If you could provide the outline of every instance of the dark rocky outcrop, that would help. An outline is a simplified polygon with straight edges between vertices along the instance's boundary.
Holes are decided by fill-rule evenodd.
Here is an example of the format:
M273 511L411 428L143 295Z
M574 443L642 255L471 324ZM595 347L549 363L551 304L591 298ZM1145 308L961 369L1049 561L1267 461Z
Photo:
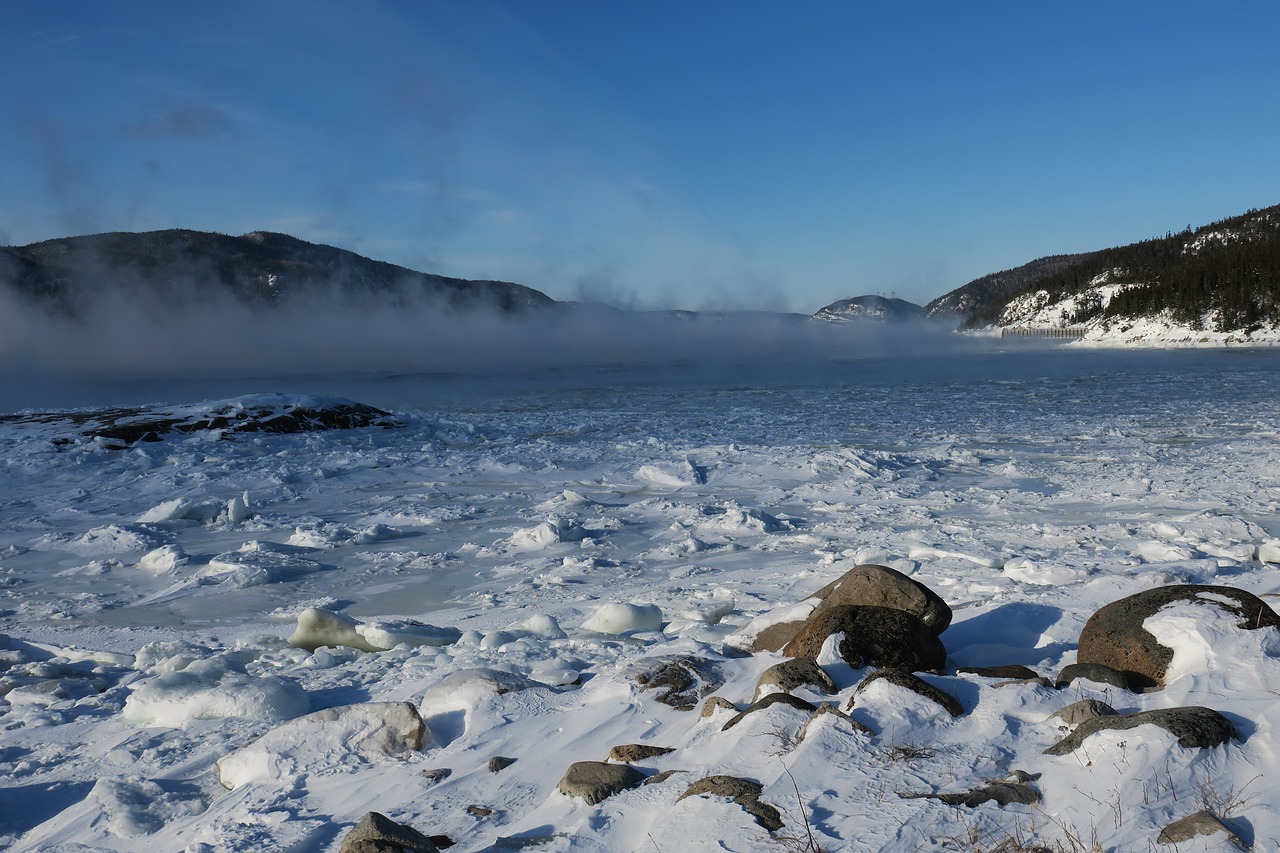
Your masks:
M853 667L884 666L913 671L938 671L945 665L946 650L932 629L919 619L906 611L883 607L847 605L833 607L814 615L782 651L788 657L816 657L829 636L842 635L837 651L842 659Z
M644 690L658 690L657 701L679 710L692 710L706 697L711 694L725 682L717 666L707 659L685 655L681 656L655 659L647 662L642 670L633 676L633 680Z
M899 795L908 799L934 799L950 805L962 805L968 807L974 807L992 801L1001 806L1012 804L1034 805L1042 799L1038 790L1031 786L1022 782L998 781L991 781L981 787L960 793L940 794L920 793Z
M1025 666L1019 665L998 665L1000 666L976 667L958 667L957 672L963 674L972 674L983 678L1004 679L1018 681L1025 681L1040 678L1039 673Z
M344 837L339 853L424 853L438 853L439 849L433 841L414 828L395 822L377 812L368 812L352 830Z
M558 790L568 796L581 798L591 805L596 804L619 792L635 787L644 781L644 774L627 764L613 764L595 761L581 761L571 765L558 784Z
M846 708L851 709L856 705L857 697L870 685L882 680L916 693L936 703L944 709L953 717L958 717L964 713L964 708L956 698L910 672L894 668L882 668L863 679L858 685Z
M1201 706L1160 709L1125 715L1107 715L1084 720L1078 727L1060 742L1045 750L1045 754L1059 756L1068 754L1081 746L1086 738L1095 733L1108 730L1127 730L1143 725L1156 725L1176 736L1180 745L1186 748L1209 748L1225 743L1237 736L1233 723L1217 711Z
M97 410L0 415L0 422L50 424L58 431L65 430L66 437L55 441L68 441L76 435L97 440L105 446L127 447L136 443L161 441L171 434L214 433L221 438L244 434L285 434L371 427L391 427L397 424L388 412L338 397L309 395L257 394L225 400L175 407L119 407Z
M781 829L784 825L779 810L759 799L764 787L755 781L727 775L714 775L703 778L694 783L678 798L677 802L691 796L709 795L728 798L744 808L762 827L771 832Z
M1148 590L1111 603L1097 611L1088 621L1080 634L1077 662L1101 664L1122 672L1134 690L1143 690L1163 685L1166 669L1172 657L1172 650L1160 644L1143 626L1145 620L1170 604L1186 602L1231 613L1239 617L1239 628L1248 630L1280 626L1280 617L1264 602L1249 592L1231 587L1204 585L1173 585Z

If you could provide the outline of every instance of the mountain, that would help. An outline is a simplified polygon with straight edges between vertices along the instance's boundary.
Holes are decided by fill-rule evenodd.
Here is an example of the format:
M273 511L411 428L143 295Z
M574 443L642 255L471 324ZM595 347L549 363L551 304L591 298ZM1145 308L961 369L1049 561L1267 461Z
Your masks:
M897 322L920 318L923 309L919 305L900 299L875 295L865 295L848 299L841 300L826 306L812 315L812 319L838 323L862 321Z
M1033 284L1089 259L1095 253L1082 253L1049 256L1037 259L1015 268L985 275L924 305L923 312L926 317L946 318L955 317L963 324L972 316L995 304L1003 304L1012 296Z
M1155 239L1089 253L1042 258L1017 269L985 276L926 305L925 314L953 313L963 328L1004 327L1035 329L1071 327L1100 334L1126 331L1137 322L1151 327L1248 335L1262 328L1280 326L1280 204Z
M108 287L174 304L190 298L209 299L226 294L244 302L266 306L317 293L335 294L354 299L375 295L381 300L437 299L451 308L493 307L503 312L518 312L552 305L555 301L537 290L507 282L466 280L418 272L326 245L310 243L287 235L260 231L238 236L179 229L137 233L121 232L55 239L18 247L0 248L0 283L6 282L30 298L56 305L74 315L82 302Z

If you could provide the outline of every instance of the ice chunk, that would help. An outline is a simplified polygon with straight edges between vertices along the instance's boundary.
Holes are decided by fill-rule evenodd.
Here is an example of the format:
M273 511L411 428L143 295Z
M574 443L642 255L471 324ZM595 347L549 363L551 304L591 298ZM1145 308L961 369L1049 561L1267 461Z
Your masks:
M126 720L135 724L181 727L192 720L234 717L279 722L307 712L309 704L308 696L295 681L276 676L250 676L223 657L194 661L184 669L155 676L142 683L126 700L122 714Z
M153 781L134 777L104 778L95 782L88 799L89 803L98 807L106 817L108 831L117 836L132 837L154 833L174 818L198 814L206 810L203 799L166 791Z
M566 638L567 634L563 631L557 620L553 616L542 614L535 614L517 625L512 626L513 630L529 634L544 639L553 640Z
M356 630L357 621L349 616L328 609L312 607L308 608L298 615L296 629L288 639L290 645L313 652L318 648L325 646L344 646L370 652L378 650Z
M274 729L253 743L222 758L216 763L221 784L231 790L251 782L275 782L302 772L312 773L335 767L346 768L355 763L420 750L431 740L431 735L417 709L408 702L379 702L358 704L326 709L293 719Z
M563 518L551 518L535 527L518 529L512 533L510 540L513 546L522 550L540 550L559 543L581 541L585 536L585 532L581 526L574 522Z
M189 559L184 550L179 545L166 545L148 552L139 559L138 568L156 575L172 573L176 568L187 564Z
M460 630L450 627L439 627L414 620L383 620L362 624L356 624L354 630L371 646L376 650L388 650L402 644L418 647L423 646L443 646L457 642L461 635Z
M146 552L162 545L164 540L152 530L128 525L117 525L113 524L91 529L72 542L69 549L76 553L87 555L123 553L135 551Z
M226 505L225 512L225 518L228 523L239 523L244 521L252 516L249 506L249 493L246 491L240 495L229 500Z
M627 603L610 603L602 606L582 626L583 630L604 634L623 635L636 632L661 630L663 613L656 605L639 605Z
M1271 564L1280 564L1280 541L1269 541L1260 544L1257 549L1257 559L1261 562Z
M169 522L187 519L195 504L192 500L184 498L176 498L157 505L141 515L137 519L137 523L158 523Z

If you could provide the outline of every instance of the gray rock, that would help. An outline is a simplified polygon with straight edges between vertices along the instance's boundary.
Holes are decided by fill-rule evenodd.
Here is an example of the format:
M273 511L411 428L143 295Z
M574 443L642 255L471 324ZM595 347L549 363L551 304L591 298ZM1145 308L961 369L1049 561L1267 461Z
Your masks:
M1230 828L1211 812L1203 810L1171 823L1165 827L1156 839L1159 844L1175 844L1188 841L1195 837L1220 833L1225 833L1230 843L1243 850L1249 847Z
M755 692L757 696L764 685L773 685L777 691L789 693L798 687L808 686L828 694L836 693L836 685L830 677L812 657L798 657L781 662L770 667L758 679Z
M710 660L684 655L656 659L645 662L644 668L633 676L633 680L645 690L658 690L657 701L679 710L693 710L702 699L712 694L724 681L717 666Z
M1045 750L1045 754L1058 756L1068 754L1081 746L1086 738L1100 731L1111 730L1125 730L1148 724L1163 728L1176 736L1180 745L1186 748L1208 748L1222 744L1236 737L1236 731L1229 720L1216 711L1200 706L1152 710L1128 715L1103 716L1085 720L1072 732L1060 742Z
M1050 718L1062 720L1066 725L1077 725L1091 719L1104 716L1111 716L1117 713L1110 705L1099 700L1086 699L1071 704L1053 713Z
M609 756L609 760L626 764L630 764L650 758L664 755L673 752L673 748L641 744L627 744L612 747Z
M859 694L876 681L883 680L895 685L912 691L940 705L954 718L964 714L964 708L956 698L913 674L904 670L893 668L882 668L863 679L859 684L846 707L852 710Z
M518 760L514 758L501 756L492 756L488 762L488 770L493 773L499 772L513 764Z
M1126 690L1131 690L1129 678L1123 673L1109 666L1095 663L1076 663L1065 666L1057 676L1054 686L1059 689L1065 688L1078 679L1083 679L1094 682L1114 686Z
M826 639L835 634L843 635L838 647L841 658L855 668L871 666L890 666L910 671L939 670L945 665L946 649L933 631L916 617L905 611L873 606L836 606L812 617L782 652L788 657L817 657Z
M1103 664L1124 673L1134 689L1142 690L1162 686L1168 663L1172 658L1172 650L1160 644L1142 625L1145 620L1167 605L1177 602L1189 602L1231 613L1239 617L1239 627L1243 630L1280 626L1280 617L1263 601L1247 591L1225 586L1199 585L1174 585L1148 590L1111 603L1098 610L1087 622L1080 633L1077 662Z
M726 731L734 727L746 717L751 714L779 704L786 705L790 707L810 713L817 711L817 706L790 694L780 692L771 694L752 704L725 723L720 731Z
M644 779L644 774L629 765L592 761L581 761L571 765L558 784L557 789L568 796L581 798L591 805L596 804L613 795L639 785Z
M728 798L744 808L762 827L771 832L781 829L784 825L779 812L776 808L760 800L763 787L757 782L737 777L725 775L713 775L694 782L677 800L677 802L691 796L709 795Z
M339 853L400 853L405 850L411 853L439 853L439 848L426 836L411 827L397 823L377 812L368 812L344 838Z

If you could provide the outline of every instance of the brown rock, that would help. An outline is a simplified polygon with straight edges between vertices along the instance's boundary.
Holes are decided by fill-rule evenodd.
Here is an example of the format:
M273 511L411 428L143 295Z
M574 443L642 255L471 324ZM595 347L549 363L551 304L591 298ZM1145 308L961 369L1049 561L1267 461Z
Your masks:
M1080 634L1077 662L1103 664L1124 673L1133 689L1142 690L1162 685L1168 664L1172 658L1172 650L1160 644L1143 626L1143 621L1167 605L1177 602L1188 602L1236 614L1239 618L1239 628L1249 630L1266 627L1280 627L1280 618L1265 602L1248 592L1231 587L1204 585L1176 585L1151 589L1119 600L1103 607L1090 618Z
M770 694L752 704L725 723L721 730L726 731L735 726L748 715L776 705L781 704L810 713L817 711L817 706L790 694L778 692Z
M1207 810L1202 810L1172 823L1165 827L1157 838L1157 843L1168 844L1175 844L1187 841L1199 836L1223 833L1227 836L1227 841L1239 849L1245 850L1249 847L1219 818Z
M817 657L826 639L833 634L843 634L838 650L841 657L853 667L886 666L914 671L942 669L946 656L945 647L930 628L910 613L890 608L866 606L836 606L814 615L782 652L789 657Z
M609 760L626 764L630 764L650 758L668 754L674 751L673 748L641 744L627 744L612 747L609 756Z

